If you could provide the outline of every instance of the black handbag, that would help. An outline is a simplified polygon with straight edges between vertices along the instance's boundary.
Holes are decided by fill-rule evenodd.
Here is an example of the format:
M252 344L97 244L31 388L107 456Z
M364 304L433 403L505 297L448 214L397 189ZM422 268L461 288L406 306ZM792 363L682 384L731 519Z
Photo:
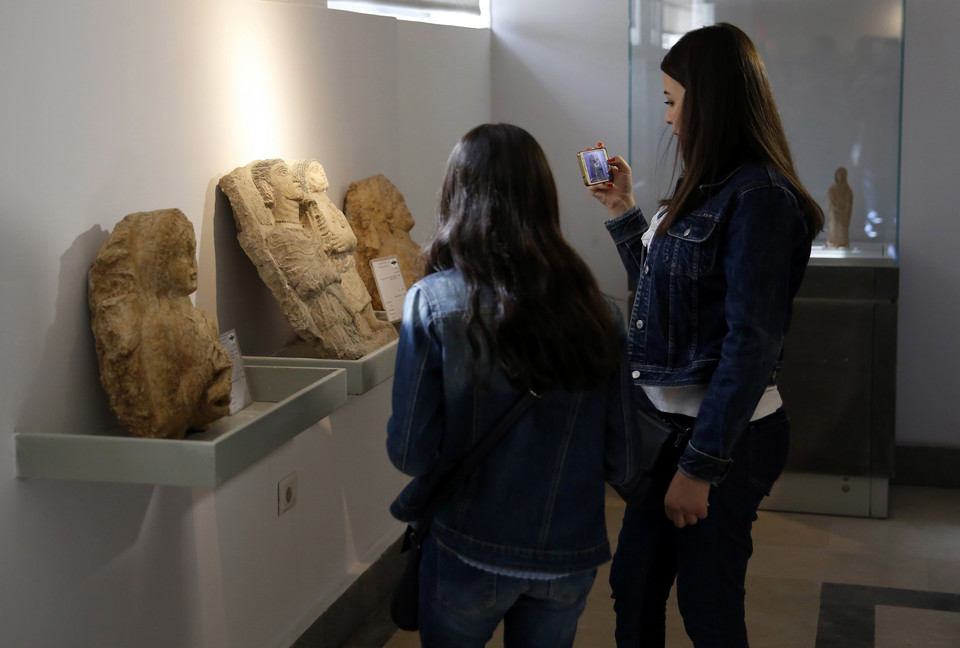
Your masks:
M404 534L401 551L407 553L407 563L391 598L390 611L394 623L402 630L413 631L419 629L419 567L422 554L423 543L434 515L481 462L486 455L529 406L536 397L531 391L522 395L486 436L480 439L458 465L440 480L424 507L424 512L415 524L409 525Z
M651 405L636 407L637 423L640 439L639 450L639 471L636 477L628 483L612 486L630 507L647 509L663 509L665 496L672 479L676 472L678 463L692 434L692 428L683 426L663 416Z
M407 562L391 598L390 611L394 623L402 630L413 631L418 630L418 625L419 567L422 554L422 544L414 544L415 527L409 525L405 532L400 552L407 552Z

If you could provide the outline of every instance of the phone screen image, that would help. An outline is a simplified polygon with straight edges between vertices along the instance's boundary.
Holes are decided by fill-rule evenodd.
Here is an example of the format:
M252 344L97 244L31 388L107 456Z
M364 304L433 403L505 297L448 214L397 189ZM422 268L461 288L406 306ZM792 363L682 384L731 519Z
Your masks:
M606 149L600 148L598 149L591 149L579 152L578 157L581 173L583 178L584 184L588 186L608 182L611 180Z

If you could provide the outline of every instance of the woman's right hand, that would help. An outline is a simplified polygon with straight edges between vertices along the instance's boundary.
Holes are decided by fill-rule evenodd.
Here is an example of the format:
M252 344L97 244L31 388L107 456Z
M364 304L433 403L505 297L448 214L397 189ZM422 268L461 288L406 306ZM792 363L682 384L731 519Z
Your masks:
M617 155L608 160L612 182L589 186L588 190L608 211L611 218L618 216L634 206L635 202L632 190L632 172L628 164L621 156ZM602 143L598 143L598 147L603 147Z

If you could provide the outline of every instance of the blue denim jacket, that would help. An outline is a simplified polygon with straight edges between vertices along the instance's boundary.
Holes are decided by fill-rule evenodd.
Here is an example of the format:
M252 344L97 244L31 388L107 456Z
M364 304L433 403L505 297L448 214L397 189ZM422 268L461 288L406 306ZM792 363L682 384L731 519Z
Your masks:
M791 185L777 172L761 166L741 166L718 184L700 186L703 203L673 223L666 236L654 236L648 253L640 240L649 225L637 207L605 223L629 275L637 284L628 337L628 355L635 384L663 386L708 385L690 442L679 463L681 472L718 485L729 467L732 448L747 424L765 387L775 381L783 341L790 320L792 300L799 287L810 255L811 236Z
M604 515L605 480L619 484L633 477L631 385L624 362L606 387L589 393L546 393L535 401L434 519L430 532L444 545L460 555L480 563L503 568L564 574L593 568L611 558ZM403 521L415 521L438 477L448 472L482 435L488 432L521 394L511 387L500 370L494 371L487 394L476 390L473 382L471 350L466 335L464 315L468 301L467 287L458 271L450 270L426 276L408 291L404 306L392 396L393 412L388 424L387 451L396 468L414 478L391 505L391 514ZM619 331L623 329L622 319L617 315Z

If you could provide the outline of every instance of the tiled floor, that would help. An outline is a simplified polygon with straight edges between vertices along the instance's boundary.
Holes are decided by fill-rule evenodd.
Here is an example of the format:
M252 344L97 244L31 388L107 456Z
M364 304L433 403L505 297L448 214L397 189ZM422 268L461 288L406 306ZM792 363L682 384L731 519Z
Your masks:
M747 574L747 623L752 645L758 648L960 648L960 490L894 486L890 495L890 518L881 520L761 511L754 529L755 552ZM609 563L600 572L578 629L576 648L613 647L614 618L607 579ZM668 606L668 648L691 648L673 601ZM606 503L611 541L615 542L624 505L612 494ZM419 646L417 634L400 631L391 638L384 648L413 648ZM489 645L493 648L503 646L498 633Z

